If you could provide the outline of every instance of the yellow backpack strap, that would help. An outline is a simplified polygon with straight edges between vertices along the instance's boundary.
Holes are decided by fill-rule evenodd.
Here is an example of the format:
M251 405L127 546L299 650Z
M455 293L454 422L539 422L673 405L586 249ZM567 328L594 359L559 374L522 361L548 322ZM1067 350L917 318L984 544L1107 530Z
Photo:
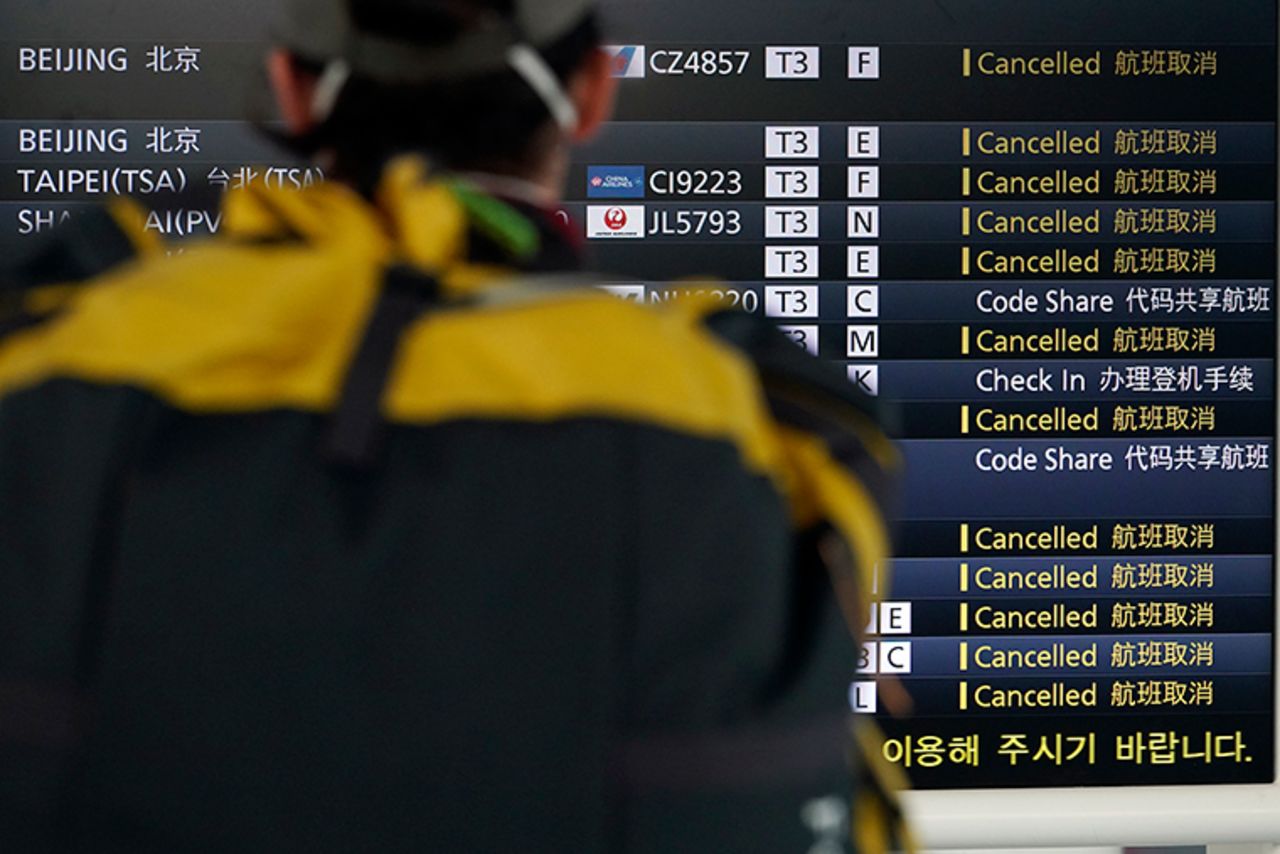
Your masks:
M890 545L885 520L891 513L900 458L883 427L892 418L879 401L861 394L838 369L809 355L770 325L740 311L711 311L703 320L711 330L746 354L755 365L787 459L791 483L790 504L796 529L805 530L829 526L843 542L845 554L830 548L821 555L833 576L847 613L855 630L865 622L866 607L873 601L877 568L883 572Z
M8 287L34 288L83 282L103 274L119 265L137 258L157 254L163 250L163 242L157 234L146 230L146 212L133 200L121 198L105 204L87 208L40 240L31 253L20 258L13 267L4 271L3 278Z
M381 428L380 404L401 339L409 327L435 308L478 310L499 309L528 303L562 298L569 293L581 293L594 279L584 275L519 276L510 270L461 264L444 269L437 274L401 262L386 269L364 332L350 362L325 444L325 455L331 462L352 469L367 469L376 462Z
M160 253L164 246L159 236L147 230L144 210L133 200L120 198L103 205L90 207L40 240L30 253L20 257L10 266L0 265L0 336L38 324L52 317L88 282L129 261Z
M886 521L892 514L900 456L885 432L895 417L878 399L861 394L839 369L810 356L770 325L744 313L706 310L704 321L715 333L747 354L754 363L777 428L790 480L789 501L796 529L822 532L816 539L819 560L826 566L854 637L859 639L870 607L886 589L890 539ZM857 716L852 724L851 763L855 778L852 810L852 838L859 854L915 850L895 793L907 785L905 777L882 757L882 738L873 720Z
M888 854L891 850L913 854L918 850L902 811L897 794L908 787L908 782L901 770L887 761L883 755L884 738L878 727L871 718L857 717L852 725L854 752L852 762L855 772L854 797L852 807L852 841L858 854Z

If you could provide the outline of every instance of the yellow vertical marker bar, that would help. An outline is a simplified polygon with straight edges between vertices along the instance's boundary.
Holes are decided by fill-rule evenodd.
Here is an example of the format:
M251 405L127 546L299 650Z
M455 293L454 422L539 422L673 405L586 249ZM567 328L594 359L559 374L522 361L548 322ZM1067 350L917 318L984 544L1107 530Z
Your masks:
M971 65L972 63L971 48L963 48L962 69L962 75L967 78L971 76Z
M966 404L961 406L960 419L960 431L962 435L967 435L969 432L969 405Z
M971 168L966 166L967 167L962 167L962 195L966 197L971 196Z
M968 126L962 129L962 154L965 158L971 156L971 130Z
M970 355L970 327L964 324L961 328L961 345L960 349L962 355Z
M961 266L961 275L966 277L970 275L970 247L962 247Z
M971 212L968 206L962 208L962 226L961 230L963 236L967 237L971 235L971 228L970 224Z
M968 553L968 539L969 527L967 523L961 523L960 528L960 549L961 553Z
M960 583L959 587L961 592L967 592L969 588L969 583L968 574L969 566L965 561L960 564Z
M961 632L968 632L968 603L963 602L959 604L959 628Z
M967 710L968 706L968 698L967 681L962 680L958 684L959 693L958 708L962 711Z
M959 671L967 671L968 667L968 646L967 642L960 642L959 647Z

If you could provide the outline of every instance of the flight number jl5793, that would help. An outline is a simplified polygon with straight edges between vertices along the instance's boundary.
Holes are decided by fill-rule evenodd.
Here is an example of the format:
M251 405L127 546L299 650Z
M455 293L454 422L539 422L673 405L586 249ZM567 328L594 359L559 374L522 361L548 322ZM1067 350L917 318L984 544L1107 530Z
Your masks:
M685 236L694 235L717 236L735 236L742 232L741 212L737 210L698 210L656 209L651 212L649 234L654 235Z

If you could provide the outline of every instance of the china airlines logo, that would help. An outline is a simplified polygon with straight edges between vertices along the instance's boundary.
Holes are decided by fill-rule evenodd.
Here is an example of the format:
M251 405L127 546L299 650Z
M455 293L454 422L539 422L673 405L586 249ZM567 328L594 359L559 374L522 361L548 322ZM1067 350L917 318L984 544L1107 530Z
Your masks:
M646 168L642 165L590 165L588 169L588 198L613 199L644 199L646 188Z

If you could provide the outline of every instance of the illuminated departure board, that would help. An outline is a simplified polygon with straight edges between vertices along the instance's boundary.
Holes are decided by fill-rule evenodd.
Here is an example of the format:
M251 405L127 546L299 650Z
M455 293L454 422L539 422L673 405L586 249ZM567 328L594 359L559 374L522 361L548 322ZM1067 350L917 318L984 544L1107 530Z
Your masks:
M668 299L691 287L651 284L695 269L717 272L725 299L773 320L809 351L845 366L851 383L898 405L907 476L890 589L874 613L850 699L859 713L878 713L889 737L884 754L925 789L1271 781L1273 777L1273 481L1276 228L1276 5L1263 2L907 2L888 3L742 4L619 3L615 50L623 95L621 120L581 158L570 189L600 265L647 278L619 291L639 300ZM900 720L885 714L884 678L897 679L913 700L913 714Z
M573 159L564 213L582 233L592 267L624 277L609 288L623 298L656 303L704 290L777 324L801 347L844 368L850 382L894 405L906 472L893 562L849 691L855 713L877 716L888 737L884 755L923 789L1273 782L1274 778L1274 512L1277 4L1260 0L900 0L811 2L620 0L606 5L621 106L615 123ZM255 82L265 10L258 4L144 4L113 14L82 0L53 20L47 3L0 10L0 40L8 57L0 74L0 251L13 251L87 202L117 191L136 195L155 210L149 227L172 238L218 232L216 204L189 203L253 181L300 187L325 176L274 151L241 120ZM909 715L886 713L899 688L912 698ZM702 273L715 283L668 282Z

